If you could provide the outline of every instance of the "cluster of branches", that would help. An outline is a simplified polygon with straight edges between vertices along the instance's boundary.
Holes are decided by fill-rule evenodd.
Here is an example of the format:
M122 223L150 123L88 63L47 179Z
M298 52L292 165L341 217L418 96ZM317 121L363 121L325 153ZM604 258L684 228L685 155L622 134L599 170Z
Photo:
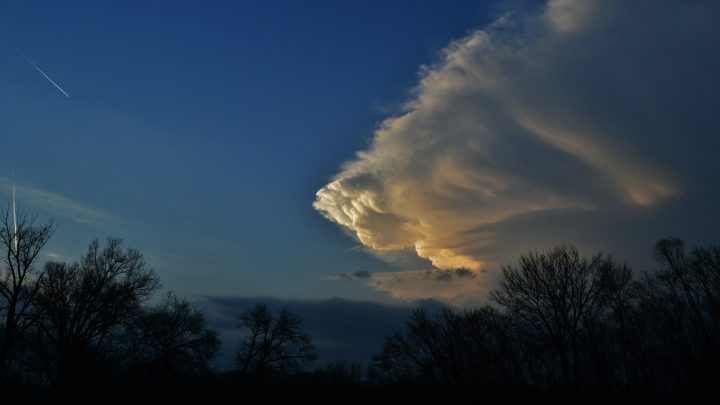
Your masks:
M121 240L110 238L104 246L96 240L91 243L85 255L76 263L49 261L38 267L39 256L56 229L54 222L41 223L34 217L21 212L16 216L6 207L0 219L0 249L4 254L0 271L0 387L31 387L35 390L49 389L62 395L71 395L77 400L77 385L83 385L82 390L129 384L156 394L162 390L156 387L179 384L193 387L218 376L210 365L219 348L218 332L206 326L204 314L173 293L168 293L154 305L149 304L161 286L152 269L147 268L141 253L135 249L123 248ZM274 383L304 371L317 357L311 337L302 331L302 319L285 307L274 313L261 303L237 317L244 334L239 345L236 361L237 369L230 374L251 385L259 382Z
M206 326L204 315L185 300L171 293L166 294L155 306L148 301L161 285L152 269L147 268L140 252L134 249L124 249L119 239L109 239L104 247L96 240L91 243L86 254L76 263L51 261L38 268L38 255L56 229L54 223L38 223L37 218L20 212L16 220L7 208L0 219L0 249L4 249L0 274L0 386L23 385L68 390L77 384L105 383L118 379L152 380L209 373L209 361L215 356L219 345L218 333Z
M655 247L657 270L637 276L627 267L600 253L590 258L583 257L575 247L563 246L543 251L533 251L521 257L518 263L504 266L501 280L490 296L494 304L460 312L446 308L435 312L418 309L413 312L404 331L395 333L386 340L381 354L375 357L371 371L372 378L382 383L421 384L448 387L469 387L495 393L570 393L601 395L639 394L674 395L714 388L720 376L720 247L696 248L688 253L681 240L660 240Z
M263 304L259 304L238 317L240 325L246 332L240 343L236 359L238 370L242 376L255 380L271 377L281 377L300 371L317 359L311 337L301 330L302 321L299 316L284 307L275 314Z

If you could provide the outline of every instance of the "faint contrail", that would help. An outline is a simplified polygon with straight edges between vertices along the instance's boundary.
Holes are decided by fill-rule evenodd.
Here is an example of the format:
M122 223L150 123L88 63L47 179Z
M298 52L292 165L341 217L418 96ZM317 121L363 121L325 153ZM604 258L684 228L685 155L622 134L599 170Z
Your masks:
M49 81L61 92L67 97L70 98L70 95L66 92L52 79L44 72L30 59L24 54L21 53L24 58L38 71Z
M13 169L12 174L12 196L13 218L13 226L14 230L13 237L13 242L16 254L19 254L18 248L19 243L17 227L17 221L16 198L16 194L15 175Z

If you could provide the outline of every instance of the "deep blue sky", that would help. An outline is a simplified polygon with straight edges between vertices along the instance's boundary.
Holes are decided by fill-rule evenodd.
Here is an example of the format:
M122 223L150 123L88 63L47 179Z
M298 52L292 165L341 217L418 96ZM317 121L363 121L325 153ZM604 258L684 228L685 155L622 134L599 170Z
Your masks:
M357 243L311 208L316 193L356 151L366 147L378 122L396 111L416 82L420 65L438 61L438 54L449 42L490 21L498 13L493 2L457 1L269 2L133 1L4 2L0 8L0 136L2 140L1 177L8 178L15 169L21 207L56 219L60 225L47 250L54 257L69 260L78 258L92 238L123 237L127 245L139 248L167 287L189 295L259 295L289 298L384 298L361 286L324 280L324 276L343 272L388 270L389 265L353 248ZM72 96L68 100L25 61L22 51ZM50 207L30 190L49 192L65 198ZM92 212L95 219L83 218L83 212Z

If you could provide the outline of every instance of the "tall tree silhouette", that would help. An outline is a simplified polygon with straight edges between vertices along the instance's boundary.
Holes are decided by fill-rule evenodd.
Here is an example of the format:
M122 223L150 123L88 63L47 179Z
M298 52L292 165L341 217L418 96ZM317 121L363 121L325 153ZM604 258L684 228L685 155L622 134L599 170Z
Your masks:
M60 384L71 383L82 375L86 375L107 358L117 349L114 341L123 327L137 317L142 305L160 285L152 270L146 269L142 254L134 249L122 250L120 239L108 239L107 246L102 248L97 240L92 242L86 254L79 263L68 264L48 261L45 268L45 276L40 282L40 293L37 298L39 316L38 333L41 345L41 356L44 370L50 381Z
M236 360L239 369L243 375L256 378L276 374L289 374L300 370L317 358L311 337L301 330L302 322L300 317L285 307L274 313L263 304L259 304L237 317L240 321L239 327L244 328L247 334L240 342Z
M618 271L622 267L616 265L610 257L599 253L588 259L582 256L576 248L571 246L559 246L545 251L532 251L520 257L518 265L503 265L503 276L497 288L490 293L491 299L528 324L532 330L549 343L549 348L555 351L559 358L563 381L566 386L578 387L580 368L583 362L581 345L590 342L594 329L607 307L608 294L606 290L608 275Z
M26 333L31 324L29 313L32 309L32 304L38 293L43 273L37 271L36 267L38 256L54 232L56 228L52 220L43 224L38 224L36 216L21 211L14 213L8 205L2 212L2 223L0 223L0 245L4 251L0 273L0 379L9 371L14 369L13 360L18 352L19 336Z
M720 246L697 247L688 253L680 239L662 239L655 245L655 257L660 267L655 273L646 275L643 280L641 308L644 316L640 324L645 326L644 335L644 362L641 367L646 370L648 375L653 375L660 370L663 374L657 375L653 382L645 382L655 389L663 389L656 384L714 387L720 375L720 265ZM652 352L653 356L646 354L648 350Z

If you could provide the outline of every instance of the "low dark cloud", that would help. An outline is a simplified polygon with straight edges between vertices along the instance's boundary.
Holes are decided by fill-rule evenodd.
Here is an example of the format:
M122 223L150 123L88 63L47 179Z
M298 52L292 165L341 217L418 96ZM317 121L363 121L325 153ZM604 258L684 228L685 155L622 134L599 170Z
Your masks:
M220 355L216 363L219 368L227 369L232 367L234 356L241 333L237 326L238 322L236 316L251 308L258 303L263 303L273 310L286 306L302 318L304 329L312 336L319 355L319 362L322 363L341 359L368 363L373 355L379 353L385 338L395 329L402 328L411 310L410 306L388 305L372 302L352 301L340 299L318 300L287 300L271 298L219 297L206 297L194 303L205 311L209 325L220 332L223 343ZM431 308L440 304L432 301L427 301L420 304Z
M478 272L463 268L447 270L428 270L425 274L429 277L439 281L449 281L455 278L469 278L471 279L477 277Z
M357 271L350 273L342 273L338 274L337 278L339 279L346 280L367 279L371 277L372 273L366 270L359 270L361 271Z
M487 277L479 277L488 272L484 269L474 270L463 268L454 269L433 269L380 272L361 271L350 273L341 273L337 275L326 277L327 280L360 282L376 290L389 293L393 298L406 302L421 301L426 299L437 300L456 306L481 303L486 295L488 287Z

